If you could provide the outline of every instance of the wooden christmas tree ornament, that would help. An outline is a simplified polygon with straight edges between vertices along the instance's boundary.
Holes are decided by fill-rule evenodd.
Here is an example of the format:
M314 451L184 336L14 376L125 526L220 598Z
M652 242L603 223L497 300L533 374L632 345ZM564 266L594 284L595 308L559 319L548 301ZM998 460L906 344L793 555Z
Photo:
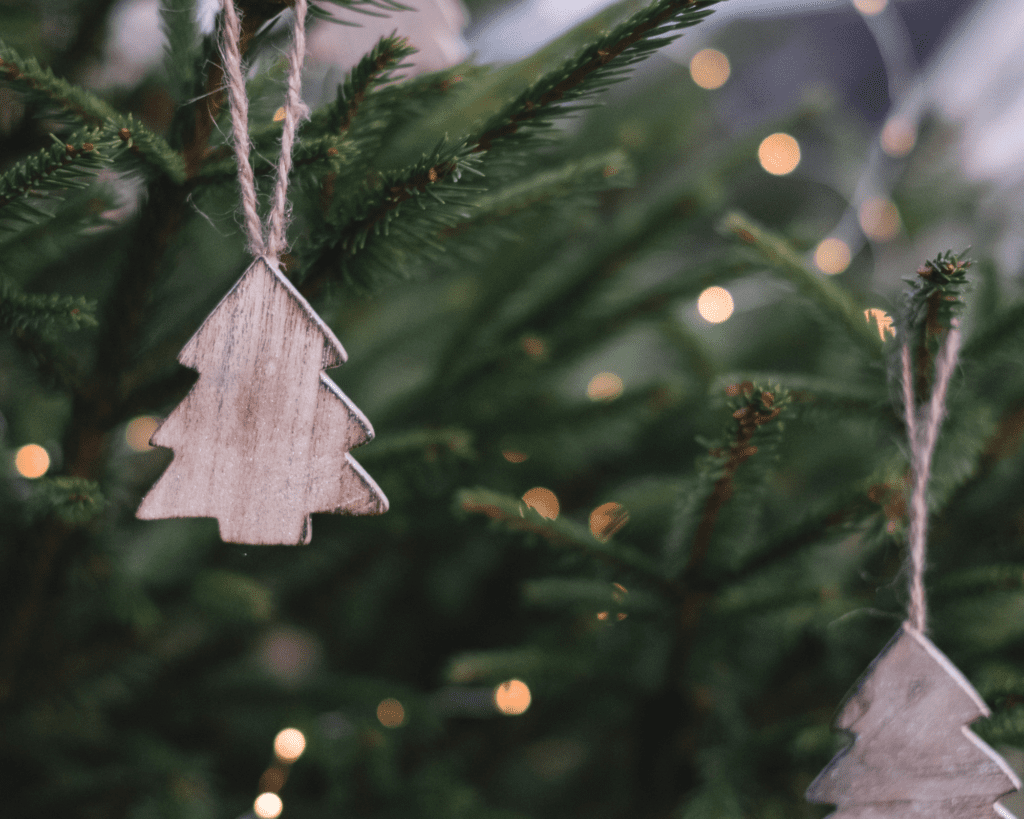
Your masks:
M913 486L910 508L910 600L908 621L870 665L837 717L834 728L854 735L852 744L836 756L811 784L805 796L812 803L837 805L832 819L1015 819L997 800L1021 788L1020 779L1000 756L966 726L990 713L984 702L965 677L924 634L925 614L923 579L925 533L927 514L925 492L931 457L944 410L946 388L955 364L960 332L954 327L950 332L936 367L936 385L922 425L918 424L914 408L909 348L903 348L903 390L912 460Z
M965 726L990 712L966 678L926 636L905 625L870 666L834 722L835 728L855 735L852 746L838 754L806 791L809 802L837 805L836 819L1013 819L996 800L1020 788L1020 781L1003 759L990 747Z
M255 187L249 157L247 110L238 43L241 26L230 0L224 6L224 58L246 225L255 260L182 350L178 362L201 373L192 390L156 430L150 443L173 449L175 459L141 502L138 518L216 517L223 541L250 544L299 544L311 541L310 512L378 514L388 510L387 498L348 452L374 437L369 421L322 370L343 364L348 357L339 341L280 270L277 261L285 245L286 188L296 125L304 110L298 93L304 38L305 0L295 0L296 24L277 182L265 240L257 213Z

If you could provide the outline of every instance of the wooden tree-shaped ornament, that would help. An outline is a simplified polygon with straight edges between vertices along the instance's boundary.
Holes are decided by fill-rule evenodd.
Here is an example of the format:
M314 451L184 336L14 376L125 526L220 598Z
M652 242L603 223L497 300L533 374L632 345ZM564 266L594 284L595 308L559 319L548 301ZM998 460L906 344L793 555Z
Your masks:
M812 783L807 792L808 802L837 805L833 819L1012 819L1013 815L998 803L999 798L1020 788L1020 781L1003 759L966 726L989 713L987 706L963 675L925 635L905 625L873 662L838 715L835 728L854 734L853 745L838 754Z
M370 423L322 370L343 364L348 357L337 338L274 264L262 257L255 260L178 355L180 363L200 372L199 381L152 435L151 443L174 450L174 460L143 500L137 512L138 518L215 517L224 541L249 544L301 544L311 540L310 512L378 514L387 510L389 502L376 484L348 452L374 436Z

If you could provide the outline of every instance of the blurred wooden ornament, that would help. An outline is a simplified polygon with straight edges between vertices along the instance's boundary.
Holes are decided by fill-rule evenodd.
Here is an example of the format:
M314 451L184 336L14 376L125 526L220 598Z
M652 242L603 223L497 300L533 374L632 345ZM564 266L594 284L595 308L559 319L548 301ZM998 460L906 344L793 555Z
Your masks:
M383 513L389 504L378 486L351 456L348 451L374 437L368 420L322 370L342 364L348 358L339 341L273 262L261 257L256 259L182 350L177 360L200 373L199 381L152 435L151 444L174 449L175 459L139 505L138 518L217 517L223 541L250 544L302 544L311 540L310 512L340 512L358 515Z
M966 678L928 638L906 623L869 667L836 719L835 728L855 735L853 743L834 758L809 787L806 797L809 802L836 805L832 819L1011 819L1013 815L998 803L999 798L1020 788L1020 780L999 755L966 726L990 711Z

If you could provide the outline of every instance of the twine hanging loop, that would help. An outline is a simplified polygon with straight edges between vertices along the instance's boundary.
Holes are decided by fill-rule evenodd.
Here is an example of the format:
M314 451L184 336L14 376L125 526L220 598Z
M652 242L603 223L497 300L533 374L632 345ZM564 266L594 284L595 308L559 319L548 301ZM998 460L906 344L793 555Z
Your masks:
M933 455L940 428L946 413L946 398L952 373L956 366L961 342L961 334L955 319L936 360L934 386L928 403L923 406L919 415L915 404L912 360L909 344L904 344L901 351L902 387L905 419L910 447L911 475L911 496L908 512L909 519L908 550L908 581L909 597L907 625L921 633L925 632L927 615L924 579L928 514L927 489Z
M255 178L250 158L251 148L247 97L241 57L241 23L233 0L224 0L221 51L232 124L232 140L237 162L244 223L250 250L254 256L263 257L276 264L287 248L287 227L290 217L287 195L293 148L298 125L309 113L301 98L301 74L305 51L305 23L308 0L294 0L293 40L288 55L289 65L281 142L270 209L265 226L261 222L258 211Z

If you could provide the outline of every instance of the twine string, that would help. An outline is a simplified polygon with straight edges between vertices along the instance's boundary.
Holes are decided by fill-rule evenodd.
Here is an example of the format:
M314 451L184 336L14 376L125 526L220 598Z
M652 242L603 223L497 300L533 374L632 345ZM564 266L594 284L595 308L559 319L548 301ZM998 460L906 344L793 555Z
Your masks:
M935 364L935 381L929 403L922 408L922 418L917 417L913 387L913 371L909 346L904 344L901 352L902 368L902 383L906 425L910 444L912 489L909 510L908 558L909 562L908 580L909 598L907 624L919 632L925 632L927 615L924 579L928 514L927 491L932 459L940 428L946 413L946 397L950 380L957 363L961 340L961 334L955 322L947 336Z
M244 222L250 252L255 256L263 256L276 263L287 248L286 232L290 215L287 194L294 142L299 122L309 114L301 98L301 73L305 50L305 22L308 0L294 0L294 21L292 45L288 55L289 66L280 152L270 210L265 229L259 218L255 178L250 158L251 148L247 97L241 57L241 23L233 0L224 0L221 50L232 125L232 140L237 163Z

